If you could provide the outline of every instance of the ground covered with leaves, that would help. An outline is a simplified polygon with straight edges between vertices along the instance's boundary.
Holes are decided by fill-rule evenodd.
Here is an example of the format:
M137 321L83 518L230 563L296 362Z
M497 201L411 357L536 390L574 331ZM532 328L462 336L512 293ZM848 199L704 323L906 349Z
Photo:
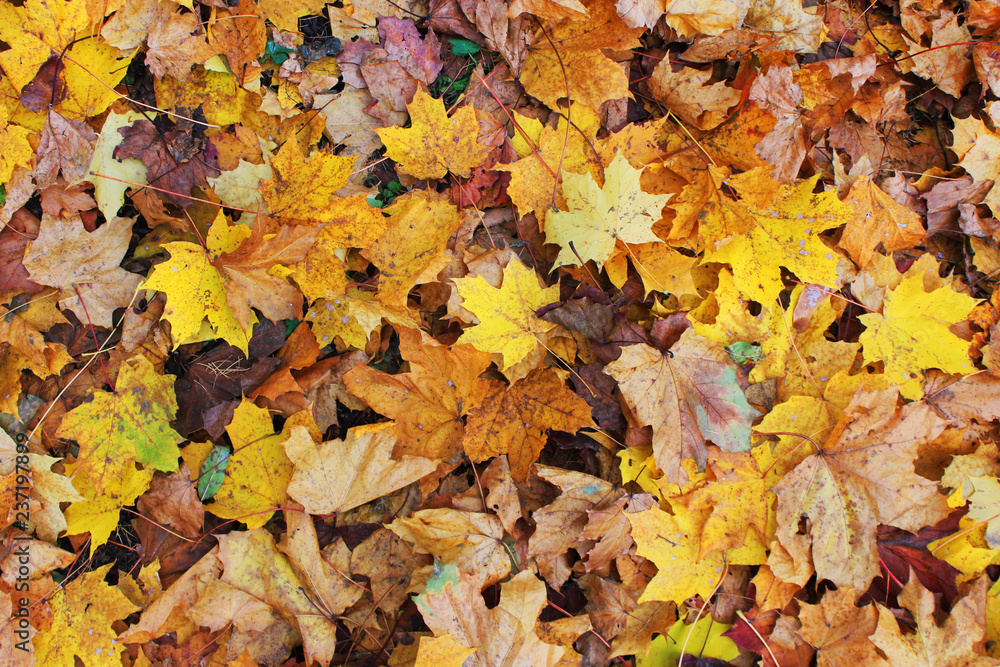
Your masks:
M0 520L0 663L7 665L482 665L979 665L1000 665L1000 333L1000 222L1000 47L1000 5L995 0L878 2L774 0L398 0L110 0L30 0L0 4Z

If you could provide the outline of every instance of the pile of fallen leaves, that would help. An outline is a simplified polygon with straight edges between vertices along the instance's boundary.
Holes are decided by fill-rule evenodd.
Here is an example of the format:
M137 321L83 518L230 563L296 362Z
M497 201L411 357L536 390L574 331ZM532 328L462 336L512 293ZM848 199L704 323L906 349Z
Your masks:
M0 476L0 663L46 665L675 665L997 665L1000 657L1000 295L1000 186L1000 4L995 0L853 3L750 0L356 0L31 0L0 4Z

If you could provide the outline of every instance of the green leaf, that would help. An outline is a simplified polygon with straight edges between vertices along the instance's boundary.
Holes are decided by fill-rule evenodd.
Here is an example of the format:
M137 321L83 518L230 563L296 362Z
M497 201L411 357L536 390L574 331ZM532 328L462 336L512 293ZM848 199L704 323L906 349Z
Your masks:
M461 39L451 39L450 42L453 55L460 57L465 56L471 56L480 52L480 46L472 41Z
M692 626L686 625L679 619L671 628L667 636L658 636L651 642L649 652L644 656L638 656L637 667L674 667L677 663L683 647L685 655L706 658L713 658L727 662L739 656L739 650L736 644L727 637L721 635L732 626L716 622L708 615ZM689 657L683 663L695 662Z
M201 469L197 487L199 496L202 501L212 498L218 491L224 481L230 453L229 447L215 445L206 458Z

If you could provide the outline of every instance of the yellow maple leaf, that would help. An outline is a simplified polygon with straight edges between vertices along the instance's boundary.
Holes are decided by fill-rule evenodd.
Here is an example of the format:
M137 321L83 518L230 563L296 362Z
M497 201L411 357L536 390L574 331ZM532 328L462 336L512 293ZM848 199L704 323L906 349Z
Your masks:
M694 179L671 201L671 208L675 213L670 233L666 240L674 245L681 244L694 250L716 249L719 243L734 236L746 234L754 228L755 220L743 199L736 200L726 195L728 185L743 194L749 189L767 188L772 192L755 192L751 200L772 197L779 186L777 182L762 175L770 172L770 168L751 170L735 176L729 175L729 170L710 165L707 169L695 171L692 175Z
M16 89L20 91L34 79L43 63L52 55L62 54L80 36L86 34L90 26L86 2L60 2L56 0L29 0L19 7L11 3L0 3L0 39L7 43L8 49L0 53L0 66L13 83Z
M467 648L455 640L451 634L445 634L439 637L421 637L418 646L418 654L413 667L461 667L468 657L476 652L476 648Z
M73 475L87 477L93 486L100 488L113 485L118 479L123 468L131 467L134 461L152 470L176 471L180 454L178 445L184 439L169 426L178 408L174 392L174 375L161 375L145 357L136 357L123 364L117 378L114 392L94 392L91 401L84 403L65 415L57 431L57 436L76 440L80 447Z
M682 507L678 513L671 515L655 506L647 510L626 515L632 527L632 537L637 546L637 554L653 561L659 569L658 573L649 583L639 599L640 603L653 600L673 601L679 604L691 596L698 595L707 600L711 595L722 575L724 564L723 554L719 552L708 553L704 558L699 558L703 513L687 511Z
M538 336L552 330L556 326L535 316L535 312L538 308L558 300L559 288L555 286L547 288L540 288L538 274L513 259L504 270L503 285L498 289L493 287L481 276L454 280L463 302L463 307L474 313L481 322L464 331L461 341L472 345L481 351L501 354L503 358L501 371L505 371L542 347Z
M966 374L976 370L968 354L969 343L948 330L951 325L964 321L976 304L976 300L949 287L943 287L930 292L925 291L923 277L916 275L903 280L896 289L886 292L882 314L871 313L858 316L867 329L858 337L862 344L865 362L884 361L886 374L894 377L896 382L903 382L914 374L929 368L938 368L947 372Z
M555 191L555 205L560 208L565 206L564 198L555 184L556 174L561 165L563 173L590 174L596 179L603 179L601 157L594 154L592 148L601 124L599 114L582 105L576 104L571 107L572 127L565 117L560 116L556 128L543 126L538 120L513 112L519 127L512 138L512 144L519 159L513 163L495 165L496 170L510 172L511 178L507 191L514 203L523 214L533 211L540 213L551 208Z
M214 502L205 508L214 514L224 519L238 519L252 529L261 527L269 521L274 510L281 508L287 497L287 486L293 472L293 465L286 455L282 445L286 436L274 433L269 411L257 407L251 402L244 398L236 409L232 421L226 428L233 446L233 452L229 458L225 480L214 498Z
M769 544L774 535L769 535L768 524L774 497L770 491L757 463L751 453L738 452L732 453L720 452L708 462L715 479L694 491L688 507L693 510L707 510L711 511L704 525L701 536L699 558L712 551L743 547L748 537L748 532L752 530L762 544Z
M138 610L119 590L104 582L112 563L93 570L55 590L49 602L52 621L51 627L34 637L35 659L39 665L73 665L77 656L83 664L95 667L120 665L125 645L116 641L118 633L111 625Z
M706 252L704 261L731 264L738 285L743 293L762 304L772 304L783 288L780 276L782 267L787 268L801 280L831 288L837 288L837 264L842 257L819 238L819 232L842 225L854 216L853 208L838 199L835 191L813 194L818 175L791 186L782 186L773 198L765 198L746 202L756 226L747 234L734 237L729 242L720 242L717 250Z
M546 224L547 242L559 244L562 248L554 263L554 268L566 265L578 265L593 260L600 268L610 258L617 242L633 244L662 242L651 230L652 224L658 221L663 207L672 195L654 195L643 192L639 183L641 171L631 167L619 152L604 172L605 183L602 189L589 173L583 175L568 173L563 174L562 190L569 210L548 213Z
M585 18L562 21L547 30L547 36L537 40L528 50L520 80L526 91L553 110L559 110L559 99L568 97L571 102L578 102L596 111L605 101L632 97L628 87L628 77L624 68L603 54L602 49L623 50L638 47L641 29L628 28L618 15L613 3L592 3Z
M124 53L110 46L101 39L96 37L76 42L69 51L63 63L67 98L58 104L54 108L66 117L80 120L100 115L119 99L121 95L113 89L125 78L134 53Z
M378 299L387 305L405 307L409 292L417 283L432 282L447 260L447 243L462 222L456 205L449 197L426 191L417 191L398 198L385 212L390 215L388 229L361 254L380 269Z
M9 124L10 119L8 110L4 105L0 105L0 182L8 183L15 167L19 165L28 168L32 163L34 152L26 137L31 133L27 128Z
M318 152L306 160L296 141L286 141L270 161L274 175L273 179L261 180L258 187L272 216L285 224L310 225L335 221L338 209L332 205L331 197L348 182L353 163L352 157L334 155L327 152Z
M75 502L64 511L68 527L66 531L69 535L91 533L90 553L107 542L113 532L117 529L121 519L120 512L123 508L134 505L137 498L148 489L154 474L152 470L138 470L130 463L119 470L117 478L98 487L86 475L73 479L74 486L86 500ZM67 467L67 472L72 475L74 466L70 463Z
M423 90L418 89L412 101L407 106L411 121L411 128L394 127L376 130L385 145L387 155L399 164L403 171L419 179L442 178L449 172L462 177L469 177L472 168L480 166L486 158L489 149L477 142L479 128L475 108L465 105L449 118L442 100L433 98Z

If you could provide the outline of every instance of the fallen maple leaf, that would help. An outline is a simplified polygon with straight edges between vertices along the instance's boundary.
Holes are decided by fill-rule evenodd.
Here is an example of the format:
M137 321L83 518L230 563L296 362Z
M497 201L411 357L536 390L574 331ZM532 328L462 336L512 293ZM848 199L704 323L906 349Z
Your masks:
M442 100L435 100L419 88L407 107L412 125L406 129L393 127L376 130L385 145L387 155L401 165L405 172L419 179L443 178L449 171L458 176L469 177L472 168L482 165L489 149L477 142L479 129L475 109L465 105L449 119Z
M536 620L546 603L545 585L529 571L523 571L501 586L500 605L488 610L480 593L482 581L474 575L462 573L453 565L444 565L429 579L425 591L414 599L425 621L436 636L450 635L461 645L475 650L471 664L486 667L512 667L519 665L555 666L565 649L542 642L535 633Z
M622 394L641 422L653 426L653 451L657 466L664 472L669 480L683 483L688 478L681 465L682 460L692 458L703 471L706 461L705 442L710 440L726 451L749 451L750 424L758 413L750 407L737 382L735 366L723 348L687 329L666 355L645 344L623 347L621 358L605 367L605 372L618 380Z
M983 648L985 631L984 624L986 580L979 578L966 595L954 605L943 625L939 625L934 616L936 606L933 594L922 587L916 578L911 578L900 597L903 605L912 610L917 626L916 633L904 635L891 611L882 606L878 607L878 625L870 640L895 664L920 664L986 666L1000 664L996 659L986 656Z
M592 260L601 268L611 255L618 241L631 244L662 242L650 229L652 224L658 221L663 207L670 199L672 195L650 195L641 190L639 181L641 170L633 169L619 152L604 172L605 184L600 188L589 174L564 173L562 191L568 205L568 210L552 212L547 217L546 231L547 241L563 246L553 266L576 265Z
M475 314L480 323L465 332L461 340L485 352L501 354L503 359L501 371L505 371L538 350L542 345L538 336L552 330L555 325L535 317L536 310L558 299L558 287L541 288L537 274L517 261L512 261L504 270L504 284L498 289L494 288L481 276L455 280L456 287L463 300L463 307Z
M71 665L77 656L87 664L112 664L120 659L125 646L116 641L117 633L111 626L138 609L116 588L107 584L104 579L112 565L108 564L87 573L55 591L49 603L52 616L52 625L48 631L34 638L35 659L51 665Z
M974 371L968 353L968 342L960 338L949 330L948 326L965 320L977 302L972 298L945 286L927 293L920 276L913 276L903 280L897 288L886 293L883 313L860 314L859 319L867 328L858 338L862 344L866 362L883 361L888 375L896 382L903 382L915 374L930 368L938 368L950 373L967 374Z
M764 304L772 304L783 288L780 278L780 267L785 267L803 281L831 288L837 288L839 254L819 238L819 232L842 225L854 216L853 208L837 199L835 191L813 194L817 176L793 186L782 186L776 194L767 193L766 198L747 201L755 226L749 233L718 244L718 249L706 253L704 261L715 261L730 264L740 289L750 298Z
M551 368L531 370L528 376L504 388L493 386L489 395L479 396L477 403L469 412L462 445L473 462L480 462L502 454L507 454L512 475L516 481L525 481L532 465L545 445L544 435L547 429L576 433L580 428L596 427L590 416L590 408L584 400L569 390Z
M273 511L281 507L287 497L287 487L293 472L293 465L286 455L282 445L288 434L275 434L270 416L268 412L243 399L235 410L232 421L226 428L233 446L226 471L226 478L210 505L206 509L215 515L226 519L238 519L252 529L261 527L269 521Z
M410 364L410 372L391 375L358 364L343 377L347 391L361 398L374 409L396 421L401 434L393 449L393 456L413 455L436 459L448 459L462 450L465 428L462 418L483 399L491 385L478 377L490 365L490 356L468 345L443 346L423 333L409 329L399 329L399 352Z
M944 426L925 404L912 404L900 409L896 407L898 391L888 390L874 393L859 393L825 442L787 474L774 490L778 497L778 539L794 555L811 546L812 558L818 577L863 591L878 573L876 526L880 523L907 529L935 523L947 514L946 504L933 483L915 474L912 466L919 444L931 440ZM800 516L809 517L810 524L807 535L796 534Z

